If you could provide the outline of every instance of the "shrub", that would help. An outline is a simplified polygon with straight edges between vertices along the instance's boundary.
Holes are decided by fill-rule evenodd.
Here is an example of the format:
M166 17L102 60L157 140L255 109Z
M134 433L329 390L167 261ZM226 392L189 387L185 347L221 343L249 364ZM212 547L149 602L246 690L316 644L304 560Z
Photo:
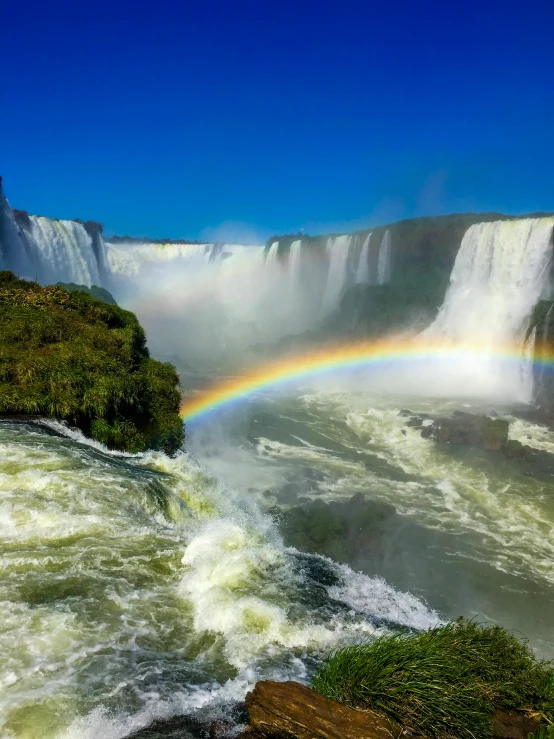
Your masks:
M179 413L180 396L177 373L171 365L161 363L149 357L144 332L133 314L115 305L104 303L81 291L71 293L57 286L40 287L37 283L20 280L9 272L0 272L0 415L41 415L65 420L111 448L135 452L154 447L173 454L182 445L184 433Z

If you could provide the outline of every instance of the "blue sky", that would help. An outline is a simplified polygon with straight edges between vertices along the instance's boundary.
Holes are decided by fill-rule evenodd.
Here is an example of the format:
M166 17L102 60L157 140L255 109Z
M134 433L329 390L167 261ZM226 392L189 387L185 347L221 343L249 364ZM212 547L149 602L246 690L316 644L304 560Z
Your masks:
M309 233L355 229L400 218L470 210L515 213L554 209L554 2L542 0L513 5L502 2L390 2L234 0L227 2L84 2L63 0L0 2L0 41L3 59L0 126L0 172L12 206L55 217L93 219L103 222L108 233L191 238L201 237L261 240L271 234L305 229Z

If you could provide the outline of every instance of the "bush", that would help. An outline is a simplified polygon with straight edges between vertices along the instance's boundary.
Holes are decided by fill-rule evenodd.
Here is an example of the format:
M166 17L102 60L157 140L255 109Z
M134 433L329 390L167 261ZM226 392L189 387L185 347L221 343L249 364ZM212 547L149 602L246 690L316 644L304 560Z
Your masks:
M550 664L537 660L524 643L499 626L482 627L470 621L459 620L417 635L384 635L372 642L340 649L330 656L314 678L313 687L320 694L350 706L377 710L412 733L440 738L472 739L492 736L491 718L495 708L509 709L537 714L547 721L554 720L554 673Z
M172 454L181 447L184 435L182 422L179 416L180 393L178 387L179 379L174 367L149 358L144 332L133 314L115 305L104 303L81 291L71 293L57 286L40 287L37 283L20 280L10 272L0 272L0 414L12 416L19 415L47 416L65 420L111 448L134 452L155 448Z

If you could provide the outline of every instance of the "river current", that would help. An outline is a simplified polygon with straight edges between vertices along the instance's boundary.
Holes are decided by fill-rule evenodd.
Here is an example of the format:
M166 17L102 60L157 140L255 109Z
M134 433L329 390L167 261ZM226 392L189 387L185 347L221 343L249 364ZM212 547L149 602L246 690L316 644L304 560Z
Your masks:
M550 481L518 472L498 454L445 450L407 425L403 407L418 412L482 409L439 400L394 399L334 388L305 387L287 393L259 395L238 408L209 417L188 427L187 450L173 459L156 452L135 456L115 454L58 425L0 423L0 533L1 537L0 736L25 738L122 737L160 717L197 711L206 716L224 716L260 677L307 681L323 656L342 642L369 638L383 629L423 628L460 615L495 621L527 637L540 656L554 657L554 498ZM286 548L268 510L276 504L285 509L299 500L345 500L360 491L366 498L394 504L404 523L386 546L385 556L356 573L346 565ZM510 436L554 452L554 433L512 416Z

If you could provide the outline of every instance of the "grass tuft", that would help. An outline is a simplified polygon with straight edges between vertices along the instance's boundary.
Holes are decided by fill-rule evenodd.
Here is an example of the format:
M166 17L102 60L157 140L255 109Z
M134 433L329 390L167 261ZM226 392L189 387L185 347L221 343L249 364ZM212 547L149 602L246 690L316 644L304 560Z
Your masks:
M417 635L385 635L372 642L345 647L332 654L322 666L313 681L313 688L322 695L352 707L373 709L382 713L410 732L439 739L478 739L492 736L491 718L495 708L511 709L537 715L547 723L554 720L554 673L551 664L537 660L525 643L499 626L482 627L473 622L461 619Z

